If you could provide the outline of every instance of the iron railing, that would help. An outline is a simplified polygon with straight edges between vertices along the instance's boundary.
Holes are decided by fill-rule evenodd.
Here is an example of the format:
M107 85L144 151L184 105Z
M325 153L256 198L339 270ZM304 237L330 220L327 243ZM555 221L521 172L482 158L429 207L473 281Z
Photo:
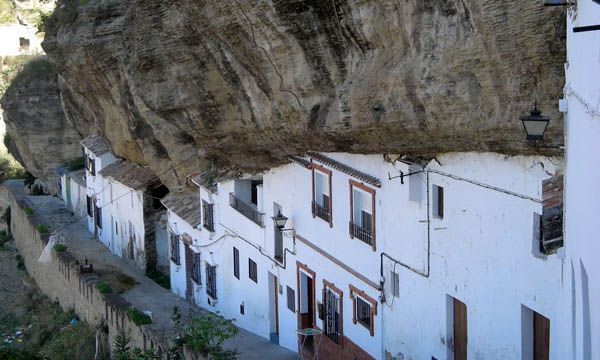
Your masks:
M250 205L238 198L231 192L229 198L230 202L230 206L249 219L258 225L262 227L264 226L263 218L263 214Z
M373 232L371 229L367 229L360 226L352 222L349 223L349 228L351 236L352 236L366 243L366 244L373 245Z
M328 222L330 221L330 212L328 207L325 207L320 205L314 201L312 203L312 211L314 215Z
M214 204L209 203L203 200L202 201L203 223L203 227L209 231L214 232Z

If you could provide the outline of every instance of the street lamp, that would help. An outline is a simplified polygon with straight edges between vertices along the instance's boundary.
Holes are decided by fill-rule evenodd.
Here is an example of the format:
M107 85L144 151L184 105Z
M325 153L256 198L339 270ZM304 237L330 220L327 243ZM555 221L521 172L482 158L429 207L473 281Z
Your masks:
M537 101L536 101L533 109L528 116L524 116L520 118L523 124L527 136L527 140L542 140L547 127L550 120L550 118L541 115L541 111L537 107Z

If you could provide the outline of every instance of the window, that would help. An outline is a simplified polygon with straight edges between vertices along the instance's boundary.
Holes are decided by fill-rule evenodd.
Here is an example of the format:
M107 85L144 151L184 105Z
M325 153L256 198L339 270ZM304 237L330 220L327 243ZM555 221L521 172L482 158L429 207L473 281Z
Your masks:
M433 185L432 192L433 211L433 215L434 217L439 219L443 219L444 215L444 188L436 185Z
M96 175L95 170L95 159L93 159L88 156L87 158L86 156L87 167L88 171L90 174L90 175L94 176Z
M257 264L251 259L249 259L249 278L256 283L257 283Z
M258 205L258 197L259 199L258 191L258 187L261 186L262 186L263 182L262 180L252 180L251 183L251 203L255 205Z
M30 41L29 39L24 37L20 37L19 40L20 51L26 51L29 49L30 45Z
M96 226L100 229L102 229L102 208L95 205L94 204L95 212L94 211L95 218L95 222Z
M331 283L324 281L323 298L323 307L324 312L323 325L324 333L332 340L339 345L342 337L342 301L343 295L341 291Z
M90 217L94 216L93 215L93 211L92 198L89 196L86 197L87 205L87 215Z
M233 257L234 267L233 265L234 272L234 276L238 279L240 279L239 252L239 251L237 248L233 247Z
M207 284L206 291L209 296L214 299L217 299L216 277L216 266L212 266L208 264L206 264L206 280Z
M195 253L195 251L192 255L192 279L196 284L200 285L201 283L201 254L199 253Z
M115 234L117 235L119 234L118 227L118 223L115 219Z
M315 164L312 164L313 184L313 192L312 211L313 217L318 217L330 223L332 227L332 214L331 207L332 209L331 188L331 171Z
M180 257L179 240L179 236L171 232L170 235L171 260L171 261L177 265L180 265Z
M399 274L395 272L392 270L390 273L390 288L391 294L395 297L399 297Z
M370 330L370 336L374 336L374 317L377 313L377 301L373 298L369 296L364 292L351 285L350 286L350 292L353 303L353 323L357 323Z
M375 252L375 190L369 188L362 184L352 180L350 180L351 213L350 230L350 234L351 238L356 238L372 246L372 247Z
M295 291L291 288L288 285L287 287L287 306L288 308L291 312L295 313Z
M203 225L204 228L212 232L214 231L213 210L214 205L205 201L206 200L202 200Z

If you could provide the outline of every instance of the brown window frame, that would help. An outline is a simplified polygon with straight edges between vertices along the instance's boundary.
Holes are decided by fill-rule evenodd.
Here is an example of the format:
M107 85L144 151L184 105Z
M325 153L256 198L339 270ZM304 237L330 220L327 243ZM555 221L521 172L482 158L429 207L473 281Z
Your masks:
M319 217L323 220L328 222L330 227L333 227L332 216L332 171L320 165L313 163L311 163L312 189L312 195L311 210L313 218ZM328 180L329 194L329 198L328 203L329 209L328 219L324 219L320 216L317 215L316 208L316 179L315 170L320 172L327 176Z
M343 313L344 315L343 306L343 291L337 287L332 283L324 279L323 280L323 290L329 289L337 294L339 301L339 321L338 319L339 325L339 338L337 344L343 346L344 339L343 322ZM324 311L325 316L323 320L323 330L325 335L327 336L326 331L326 318L325 299L323 298L322 300Z
M258 266L256 262L250 258L248 258L248 264L249 274L248 272L249 279L256 283L258 283Z
M373 298L368 295L363 291L359 289L352 285L349 285L350 293L350 297L353 302L353 323L356 324L358 323L366 328L370 331L370 335L374 337L374 319L377 314L377 301ZM370 312L370 323L368 327L362 322L358 321L357 314L357 304L356 297L358 296L365 302L369 303L371 307Z
M313 296L312 303L316 307L312 309L311 319L312 317L312 324L316 326L317 301L316 300L317 297L316 292L316 272L307 266L309 265L296 261L296 270L298 288L296 292L297 298L297 313L298 329L301 325L301 300L300 277L302 272L312 278L312 292Z
M360 182L350 179L349 182L350 204L350 213L349 230L350 238L353 239L354 237L352 228L354 217L354 209L353 188L357 188L370 194L372 199L371 210L372 210L371 217L371 221L372 225L371 234L372 242L371 246L373 251L376 251L376 190L367 186Z

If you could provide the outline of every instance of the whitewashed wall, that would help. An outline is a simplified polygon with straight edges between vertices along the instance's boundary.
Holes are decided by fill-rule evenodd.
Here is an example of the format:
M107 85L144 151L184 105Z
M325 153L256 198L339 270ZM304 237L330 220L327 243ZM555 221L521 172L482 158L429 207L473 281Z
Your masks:
M561 359L600 359L600 281L598 275L600 271L599 255L600 251L600 223L597 218L600 213L600 169L600 111L598 104L600 95L600 31L577 33L571 32L574 26L600 25L600 6L590 0L578 0L576 18L567 17L567 40L566 95L568 110L566 115L565 226L565 257L564 272L565 284L561 296L563 312L560 325L564 341L560 343Z
M99 173L103 167L105 167L117 161L117 159L110 152L99 156L97 156L84 147L84 152L90 159L95 161L95 171L96 175L92 176L86 168L86 173L87 195L93 198L95 196L97 200L97 206L100 207L111 201L106 199L106 194L104 191L104 179ZM88 230L92 233L95 233L95 226L93 217L87 217ZM106 229L103 222L103 228L97 232L99 239L103 239L102 234ZM105 243L106 246L109 243Z

